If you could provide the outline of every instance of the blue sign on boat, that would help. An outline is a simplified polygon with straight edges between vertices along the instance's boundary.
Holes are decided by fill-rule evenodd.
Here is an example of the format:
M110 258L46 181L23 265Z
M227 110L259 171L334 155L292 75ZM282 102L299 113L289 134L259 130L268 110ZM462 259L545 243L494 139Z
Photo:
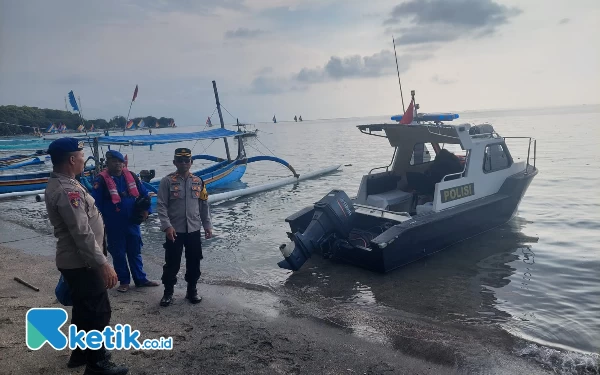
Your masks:
M455 119L459 118L459 115L454 113L425 113L421 114L418 114L416 120L419 121L432 121L436 122L443 121L451 121ZM391 120L396 121L400 121L404 115L396 115L391 117Z

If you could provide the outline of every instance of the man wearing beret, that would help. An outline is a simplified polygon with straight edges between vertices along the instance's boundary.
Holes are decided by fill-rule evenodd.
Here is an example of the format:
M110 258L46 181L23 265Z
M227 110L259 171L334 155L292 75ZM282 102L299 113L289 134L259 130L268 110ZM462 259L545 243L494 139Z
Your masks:
M78 330L87 331L96 330L101 332L110 324L111 310L107 290L114 287L117 282L117 276L113 268L107 260L104 250L104 224L102 216L95 205L94 199L75 178L83 172L85 162L83 149L84 143L73 138L62 138L52 142L48 149L53 165L53 171L50 175L45 192L45 201L49 219L54 228L54 234L57 238L56 265L70 288L73 305L71 322ZM99 350L77 349L73 351L69 360L68 367L86 366L85 374L102 374L109 375L126 374L129 369L110 363L110 354L103 348Z
M185 279L187 283L187 289L186 298L193 304L199 303L202 299L198 295L196 285L200 275L200 262L202 258L201 233L201 227L204 227L205 239L212 238L212 228L206 187L202 179L190 173L192 163L191 152L189 148L177 148L175 152L173 163L178 170L166 176L160 182L157 205L157 211L161 224L161 228L166 234L166 241L163 246L165 250L165 264L163 268L162 281L165 289L164 294L160 302L160 306L169 306L173 300L174 286L177 281L177 274L180 268L182 252L185 246L186 268Z
M148 192L137 176L125 167L125 159L119 151L109 150L106 154L107 169L101 172L94 182L92 192L96 205L104 217L106 229L108 250L113 259L113 264L120 283L118 291L125 292L130 288L130 272L136 287L160 286L157 282L148 280L143 269L141 250L143 245L140 228L140 223L146 220L150 212L150 208L142 210L136 208L142 198L149 199Z

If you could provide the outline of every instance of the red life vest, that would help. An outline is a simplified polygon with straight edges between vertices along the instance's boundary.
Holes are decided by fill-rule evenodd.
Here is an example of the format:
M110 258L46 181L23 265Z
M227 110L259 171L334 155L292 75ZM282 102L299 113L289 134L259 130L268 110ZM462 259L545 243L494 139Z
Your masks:
M104 170L99 174L103 179L105 183L111 198L112 203L116 205L121 202L121 198L117 190L116 184L108 172L108 170ZM134 178L131 172L127 168L123 168L123 173L127 185L128 191L130 195L136 198L140 195Z

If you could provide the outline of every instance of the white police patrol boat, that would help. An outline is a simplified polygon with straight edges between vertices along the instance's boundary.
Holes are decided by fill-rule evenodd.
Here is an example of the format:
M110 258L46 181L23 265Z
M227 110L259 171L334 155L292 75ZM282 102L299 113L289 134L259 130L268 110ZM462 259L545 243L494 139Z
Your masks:
M387 272L439 251L453 244L506 223L516 214L518 206L532 180L539 171L535 166L536 140L529 137L502 137L488 124L473 126L469 124L449 125L444 123L458 118L457 114L417 114L413 90L411 105L404 115L391 118L401 123L362 125L357 126L362 133L387 138L395 152L390 165L373 169L363 177L356 197L352 200L342 190L333 190L313 206L300 210L286 219L292 230L287 234L292 242L279 246L285 259L278 263L281 268L297 271L313 253L347 262L374 271ZM518 159L510 152L506 142L510 138L520 138L528 142L526 159Z

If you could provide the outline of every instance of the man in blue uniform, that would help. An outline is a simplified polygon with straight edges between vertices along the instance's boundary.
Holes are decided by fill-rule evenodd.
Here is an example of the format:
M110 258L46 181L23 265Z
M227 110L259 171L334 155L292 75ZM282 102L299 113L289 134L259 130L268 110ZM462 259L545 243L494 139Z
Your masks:
M136 287L159 286L157 282L148 280L143 269L141 250L143 246L139 224L147 219L150 212L148 192L136 175L128 170L124 165L125 160L122 154L114 150L106 152L107 168L95 179L92 192L96 205L104 217L107 237L108 251L112 255L114 267L120 283L118 291L125 292L129 289L130 281L130 272ZM144 200L147 204L144 207Z

